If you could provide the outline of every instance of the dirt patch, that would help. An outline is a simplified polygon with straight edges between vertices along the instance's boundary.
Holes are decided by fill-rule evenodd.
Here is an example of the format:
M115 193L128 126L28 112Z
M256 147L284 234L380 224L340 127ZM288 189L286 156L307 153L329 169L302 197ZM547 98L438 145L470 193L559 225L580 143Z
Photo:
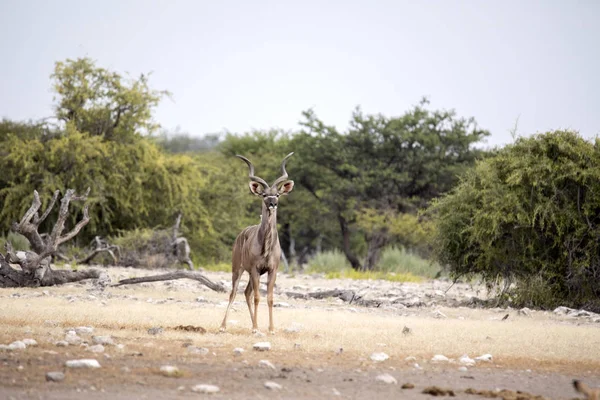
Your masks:
M245 302L235 302L227 334L217 333L228 295L211 292L197 283L180 281L110 289L94 293L86 283L42 290L38 289L3 290L0 294L0 345L31 337L39 343L24 350L0 351L0 393L6 398L80 399L83 395L90 399L171 398L199 397L192 389L199 384L217 385L221 391L210 396L217 398L282 398L291 399L338 398L366 399L391 397L414 398L433 398L424 389L434 386L454 392L456 398L474 399L495 396L499 398L573 398L577 396L572 384L572 379L580 379L592 387L600 385L600 325L535 311L528 316L519 315L515 310L483 310L433 305L410 308L381 308L353 307L340 299L308 300L279 297L275 301L286 300L275 311L276 335L255 336L250 333L250 320ZM282 275L278 282L281 291L302 286L332 288L330 281L311 278L293 278ZM66 370L65 360L91 357L99 361L101 368L92 370ZM78 333L82 343L57 348L56 343L65 339L66 331L82 326L93 327L93 333ZM111 336L114 345L105 345L101 353L92 352L95 336ZM491 361L476 361L475 366L464 366L459 359L465 354L473 358L491 353ZM62 382L46 382L45 375L51 371L66 372ZM265 352L253 351L253 343L269 340L272 350ZM266 327L267 310L264 300L259 308L259 326ZM163 365L176 366L179 372L168 377L159 371ZM386 384L375 378L381 374L390 374L398 383ZM381 362L372 361L370 355L383 352L390 358ZM450 359L446 362L432 362L432 356L442 354ZM265 388L267 380L281 385L281 389ZM430 282L422 284L422 290L439 290ZM399 292L408 290L398 283L391 289ZM212 280L226 279L226 274L213 274ZM341 282L340 286L352 286L353 282ZM111 273L123 274L123 270L115 269ZM412 283L410 290L421 290ZM508 312L512 318L501 320ZM137 270L125 270L130 276Z

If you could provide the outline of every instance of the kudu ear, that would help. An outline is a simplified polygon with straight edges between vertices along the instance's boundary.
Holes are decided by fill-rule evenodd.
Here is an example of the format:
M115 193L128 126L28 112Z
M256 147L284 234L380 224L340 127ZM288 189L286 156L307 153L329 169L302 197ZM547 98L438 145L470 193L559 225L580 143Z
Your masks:
M252 181L250 182L249 183L249 187L251 192L256 195L262 195L264 191L264 187L260 183Z
M286 181L280 186L278 192L281 195L286 195L290 192L291 192L294 186L294 181L290 180Z

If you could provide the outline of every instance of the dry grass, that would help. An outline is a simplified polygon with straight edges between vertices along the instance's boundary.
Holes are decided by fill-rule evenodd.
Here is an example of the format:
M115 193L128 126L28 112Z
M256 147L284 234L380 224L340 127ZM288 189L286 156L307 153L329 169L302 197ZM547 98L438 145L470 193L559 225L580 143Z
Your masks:
M535 318L513 317L506 321L498 320L502 315L489 311L465 309L441 309L450 318L441 320L425 316L405 317L389 312L359 308L358 312L326 302L311 302L312 309L304 308L307 303L299 300L296 308L276 308L275 319L278 334L267 338L275 348L287 353L299 345L294 358L307 360L336 362L335 357L344 362L360 366L372 352L383 351L390 355L392 364L401 363L406 356L415 356L422 362L439 353L455 359L466 353L473 357L486 353L492 354L497 365L540 369L600 369L600 332L598 327L569 324L541 316ZM160 357L160 347L181 347L180 341L191 340L198 346L227 349L228 355L234 347L250 348L258 339L250 334L250 319L243 295L238 296L234 312L230 314L229 334L218 334L217 330L223 316L224 307L193 302L199 293L166 289L159 284L149 287L132 286L121 289L107 289L115 295L136 295L140 300L117 298L104 299L105 305L101 304L100 299L87 299L88 295L83 288L73 287L50 288L53 294L75 294L82 299L70 303L66 298L53 296L3 298L0 303L0 344L28 336L51 343L63 337L65 327L86 325L95 327L100 334L110 334L127 343L159 342L155 356ZM154 337L147 334L146 329L154 326L173 327L178 325L192 325L205 327L209 332L203 335L166 329L163 335ZM267 322L267 310L264 300L259 309L259 326L266 330ZM227 295L208 292L201 292L206 298L226 301ZM164 304L151 304L146 302L146 298L163 299L169 297L175 298ZM283 329L299 323L302 327L299 333L285 333ZM26 293L35 291L30 289L4 290L5 295L13 292ZM413 332L407 336L401 333L405 325ZM343 348L343 356L334 355L339 348ZM51 327L47 321L54 321L57 326Z

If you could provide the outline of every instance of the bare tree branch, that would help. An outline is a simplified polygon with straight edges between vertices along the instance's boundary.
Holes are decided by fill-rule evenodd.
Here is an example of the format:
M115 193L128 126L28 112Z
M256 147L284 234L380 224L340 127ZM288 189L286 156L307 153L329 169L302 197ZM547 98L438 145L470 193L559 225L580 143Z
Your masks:
M213 282L202 274L198 272L180 270L164 274L144 277L131 278L122 280L111 286L118 286L148 282L152 282L172 280L183 279L190 279L198 281L213 290L219 292L224 292L227 290L220 284Z

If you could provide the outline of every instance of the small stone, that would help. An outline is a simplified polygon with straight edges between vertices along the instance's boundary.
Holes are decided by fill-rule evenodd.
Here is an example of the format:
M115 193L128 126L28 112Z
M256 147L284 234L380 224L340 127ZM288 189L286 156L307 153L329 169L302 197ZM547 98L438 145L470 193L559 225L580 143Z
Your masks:
M404 360L409 362L416 361L416 357L412 356L407 356Z
M433 317L437 319L445 319L448 317L445 314L438 310L437 310L433 313Z
M66 341L59 341L54 344L58 347L65 347L69 346L69 343Z
M255 338L256 337L260 337L261 338L267 336L262 332L258 331L254 333Z
M233 351L234 355L236 356L240 356L246 351L242 348L234 348Z
M391 375L386 373L387 374L382 374L377 376L375 379L380 382L382 382L388 384L397 384L397 380L392 376Z
M264 383L264 387L270 390L281 390L282 388L283 387L279 384L275 382L271 381L267 381Z
M401 389L414 389L415 385L411 383L404 383L401 387Z
M465 372L469 371L467 370L469 369L465 366L462 366L458 368L458 371Z
M46 381L53 382L59 382L64 380L65 379L65 375L63 372L55 371L54 372L50 372L46 373Z
M475 358L475 360L479 361L490 362L491 362L493 357L492 356L491 354L485 354Z
M386 360L390 358L389 357L386 353L382 352L374 352L376 353L372 353L370 357L371 360L377 362L381 362Z
M262 368L266 368L274 370L276 370L276 368L270 361L266 360L260 360L258 364L258 366Z
M285 302L277 302L273 304L273 307L284 308L288 308L292 306L289 303Z
M74 331L71 331L65 335L65 337L64 341L71 345L76 345L81 344L82 340L82 338L77 335Z
M27 345L22 341L15 341L11 343L7 346L8 350L21 350L26 349Z
M98 361L94 359L80 359L78 360L70 360L66 361L65 366L68 368L99 368L101 367Z
M93 327L85 326L82 326L74 328L74 331L78 334L91 334L94 332L94 328Z
M333 388L332 391L333 395L337 396L341 396L341 392L335 388Z
M433 362L448 362L449 360L446 356L442 355L434 355L431 360Z
M149 328L147 332L151 335L155 335L162 334L164 331L165 330L161 327L151 327L153 328Z
M24 339L21 341L27 346L37 346L38 344L36 340L28 338Z
M104 346L100 344L96 344L98 345L89 346L87 350L88 350L95 353L103 353L105 350Z
M193 392L210 394L211 393L216 393L220 391L219 387L215 385L205 384L199 384L191 388Z
M519 310L518 311L518 315L524 316L527 317L531 317L531 310L528 308L526 307Z
M207 301L204 297L200 296L201 297L197 297L195 300L196 302L201 303L206 303Z
M114 345L114 342L111 336L93 336L92 339L95 344L108 345Z
M258 342L253 345L253 349L257 351L269 351L271 348L271 343L269 342Z
M181 375L179 369L175 366L168 365L164 365L160 367L160 372L163 376L170 377L177 377Z
M209 349L205 348L200 348L193 346L188 346L187 349L188 352L192 354L203 355L205 355L209 353Z

